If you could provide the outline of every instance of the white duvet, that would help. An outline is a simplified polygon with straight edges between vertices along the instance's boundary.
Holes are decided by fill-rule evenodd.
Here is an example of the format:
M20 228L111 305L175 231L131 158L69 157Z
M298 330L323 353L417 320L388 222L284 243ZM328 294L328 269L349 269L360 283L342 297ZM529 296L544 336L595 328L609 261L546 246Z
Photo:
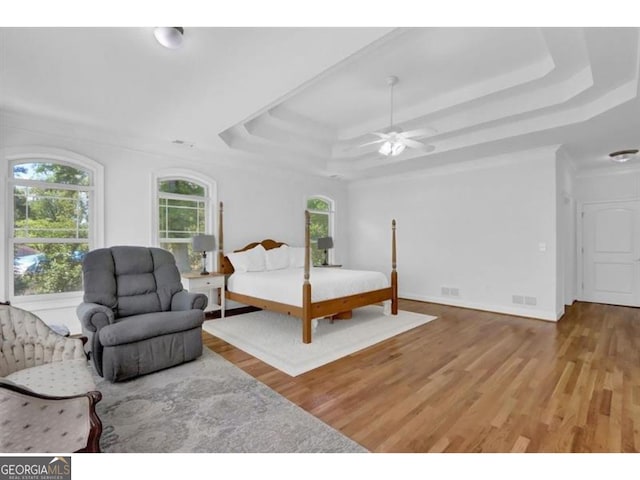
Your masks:
M302 287L304 280L304 273L302 268L285 269L256 272L233 273L227 280L227 290L236 293L301 307L302 303ZM389 282L386 276L380 272L353 270L338 268L312 268L310 274L310 281L312 288L312 303L389 287Z

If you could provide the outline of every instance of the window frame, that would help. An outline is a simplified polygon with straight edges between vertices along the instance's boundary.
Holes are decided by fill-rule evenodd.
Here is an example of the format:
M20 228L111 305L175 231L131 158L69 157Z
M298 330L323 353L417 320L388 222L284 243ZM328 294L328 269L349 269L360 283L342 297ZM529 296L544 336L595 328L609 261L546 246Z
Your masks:
M151 178L151 189L153 197L152 206L152 228L150 240L150 244L160 248L162 239L160 236L159 213L161 193L163 198L188 199L186 198L201 199L205 204L205 234L212 234L216 236L216 243L218 243L217 232L217 218L216 213L218 208L217 199L217 185L215 181L209 177L200 173L184 169L171 168L162 170L152 173ZM166 193L159 190L160 182L170 180L180 180L190 182L204 187L205 193L203 197ZM207 257L207 269L210 271L216 271L217 265L217 254L209 254ZM190 243L190 239L184 239L188 241L179 241L175 243Z
M328 264L335 264L336 236L335 238L336 231L335 227L336 203L333 199L325 195L317 194L312 195L308 195L305 199L304 205L306 210L308 210L310 214L324 214L328 216L328 235L334 239L334 248L328 250ZM309 209L308 204L309 200L313 200L316 199L321 200L329 204L329 211ZM317 242L310 238L310 244L313 245Z
M14 237L14 186L19 185L67 190L86 191L89 203L88 220L89 226L86 242L89 250L102 247L104 243L104 167L93 160L73 152L52 148L10 148L5 157L6 162L3 182L6 186L4 217L3 223L7 245L4 253L5 287L6 296L12 304L28 309L62 308L76 305L83 295L83 290L67 292L15 296L15 286L13 270L14 252L14 244L33 243L84 243L83 239L71 238L67 239L63 238L54 239L47 237ZM89 185L64 184L28 179L17 179L13 177L13 166L25 163L53 163L67 166L85 171L89 174Z

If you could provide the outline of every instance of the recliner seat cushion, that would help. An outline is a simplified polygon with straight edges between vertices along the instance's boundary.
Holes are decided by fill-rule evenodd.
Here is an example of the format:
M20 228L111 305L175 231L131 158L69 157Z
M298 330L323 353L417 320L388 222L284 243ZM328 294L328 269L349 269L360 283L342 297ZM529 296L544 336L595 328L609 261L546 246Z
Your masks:
M126 344L151 338L201 327L204 317L203 310L185 310L187 311L164 312L158 312L121 318L115 323L102 328L99 333L100 342L104 347Z
M174 366L198 358L202 353L202 331L200 325L196 328L162 335L130 343L104 347L102 362L103 375L105 379L114 382L121 381Z

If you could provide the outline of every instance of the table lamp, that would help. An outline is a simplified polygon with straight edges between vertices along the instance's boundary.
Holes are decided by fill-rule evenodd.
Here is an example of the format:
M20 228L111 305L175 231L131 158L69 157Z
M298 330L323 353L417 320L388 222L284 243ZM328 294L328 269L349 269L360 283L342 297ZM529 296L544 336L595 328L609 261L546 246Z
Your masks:
M322 265L328 265L328 249L333 248L333 242L332 237L322 237L317 239L317 248L320 250L324 250L324 260Z
M216 246L215 237L214 235L197 235L192 238L192 247L194 251L202 252L202 271L199 273L202 275L208 275L209 273L206 268L206 252L215 250Z

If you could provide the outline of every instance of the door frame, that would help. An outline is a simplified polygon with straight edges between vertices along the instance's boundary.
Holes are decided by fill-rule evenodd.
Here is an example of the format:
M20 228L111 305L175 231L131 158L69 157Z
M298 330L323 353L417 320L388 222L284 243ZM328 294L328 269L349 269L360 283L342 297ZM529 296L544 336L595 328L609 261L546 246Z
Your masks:
M613 200L599 201L581 201L578 203L579 209L577 213L576 249L577 265L577 281L578 285L576 286L577 298L580 301L588 301L584 299L584 254L583 231L584 209L585 205L602 205L622 203L625 202L640 201L640 198L636 197L632 197L630 198L622 198Z

